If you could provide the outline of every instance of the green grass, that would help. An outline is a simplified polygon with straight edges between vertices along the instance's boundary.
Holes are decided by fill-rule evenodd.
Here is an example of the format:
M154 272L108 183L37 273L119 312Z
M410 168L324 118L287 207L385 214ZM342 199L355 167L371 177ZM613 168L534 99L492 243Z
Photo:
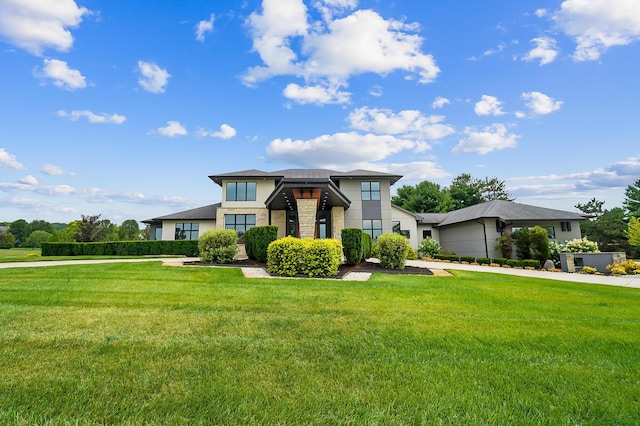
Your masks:
M457 272L451 277L375 275L367 283L324 280L244 279L238 269L163 267L157 262L0 270L0 424L398 424L639 424L640 416L640 290L568 283L481 273Z

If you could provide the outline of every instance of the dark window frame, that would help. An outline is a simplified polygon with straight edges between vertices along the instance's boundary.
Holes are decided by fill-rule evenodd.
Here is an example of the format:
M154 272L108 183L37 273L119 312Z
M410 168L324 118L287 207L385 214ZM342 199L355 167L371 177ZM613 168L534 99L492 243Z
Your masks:
M364 201L377 201L381 200L381 186L379 181L362 181L361 184L361 199Z
M257 182L239 181L235 181L233 182L226 182L226 192L225 197L226 201L256 201L257 195Z
M256 214L224 214L224 229L228 229L235 230L240 238L246 230L252 228L256 226ZM246 219L252 219L249 221Z
M198 240L199 236L199 222L181 222L175 224L175 240Z
M367 233L371 236L374 241L376 240L378 236L382 234L382 220L378 219L363 219L362 223L362 227L363 231ZM379 227L375 226L379 224Z

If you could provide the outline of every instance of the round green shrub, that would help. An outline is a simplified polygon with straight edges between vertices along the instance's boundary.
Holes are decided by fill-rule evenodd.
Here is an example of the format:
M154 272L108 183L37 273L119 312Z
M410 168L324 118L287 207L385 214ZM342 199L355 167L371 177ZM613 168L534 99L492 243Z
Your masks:
M289 236L270 243L267 250L267 267L268 271L274 274L285 276L295 276L298 272L304 259L304 244L302 240L294 237Z
M207 263L217 263L222 264L234 262L238 247L238 233L234 230L224 230L220 229L207 231L201 235L198 241L199 255L202 262Z
M433 258L441 252L441 247L439 242L429 237L423 239L417 251L425 256Z
M378 236L376 244L378 246L380 266L386 269L404 269L407 255L407 250L410 245L409 240L405 237L401 235L393 233L386 233Z

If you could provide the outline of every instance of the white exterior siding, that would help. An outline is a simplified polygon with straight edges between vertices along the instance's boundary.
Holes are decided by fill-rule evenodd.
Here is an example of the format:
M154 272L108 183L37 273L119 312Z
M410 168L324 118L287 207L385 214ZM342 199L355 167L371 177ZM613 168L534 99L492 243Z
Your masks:
M400 221L400 229L403 230L409 231L409 237L410 243L413 248L417 250L419 242L423 238L418 238L417 223L415 216L404 211L398 208L391 207L391 218L392 222Z
M196 221L198 220L183 220L177 221L163 221L162 226L162 240L175 240L175 227L176 223L199 223L199 236L208 230L212 230L216 229L216 221L210 220Z

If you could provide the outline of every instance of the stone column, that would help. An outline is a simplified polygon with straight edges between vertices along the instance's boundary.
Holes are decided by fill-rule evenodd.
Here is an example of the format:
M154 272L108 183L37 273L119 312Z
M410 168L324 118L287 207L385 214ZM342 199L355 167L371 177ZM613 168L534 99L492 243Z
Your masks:
M341 241L341 232L344 227L344 207L340 206L336 206L331 208L331 234L332 238Z
M298 220L299 224L300 236L301 239L308 238L314 238L315 234L317 203L317 199L297 199Z

